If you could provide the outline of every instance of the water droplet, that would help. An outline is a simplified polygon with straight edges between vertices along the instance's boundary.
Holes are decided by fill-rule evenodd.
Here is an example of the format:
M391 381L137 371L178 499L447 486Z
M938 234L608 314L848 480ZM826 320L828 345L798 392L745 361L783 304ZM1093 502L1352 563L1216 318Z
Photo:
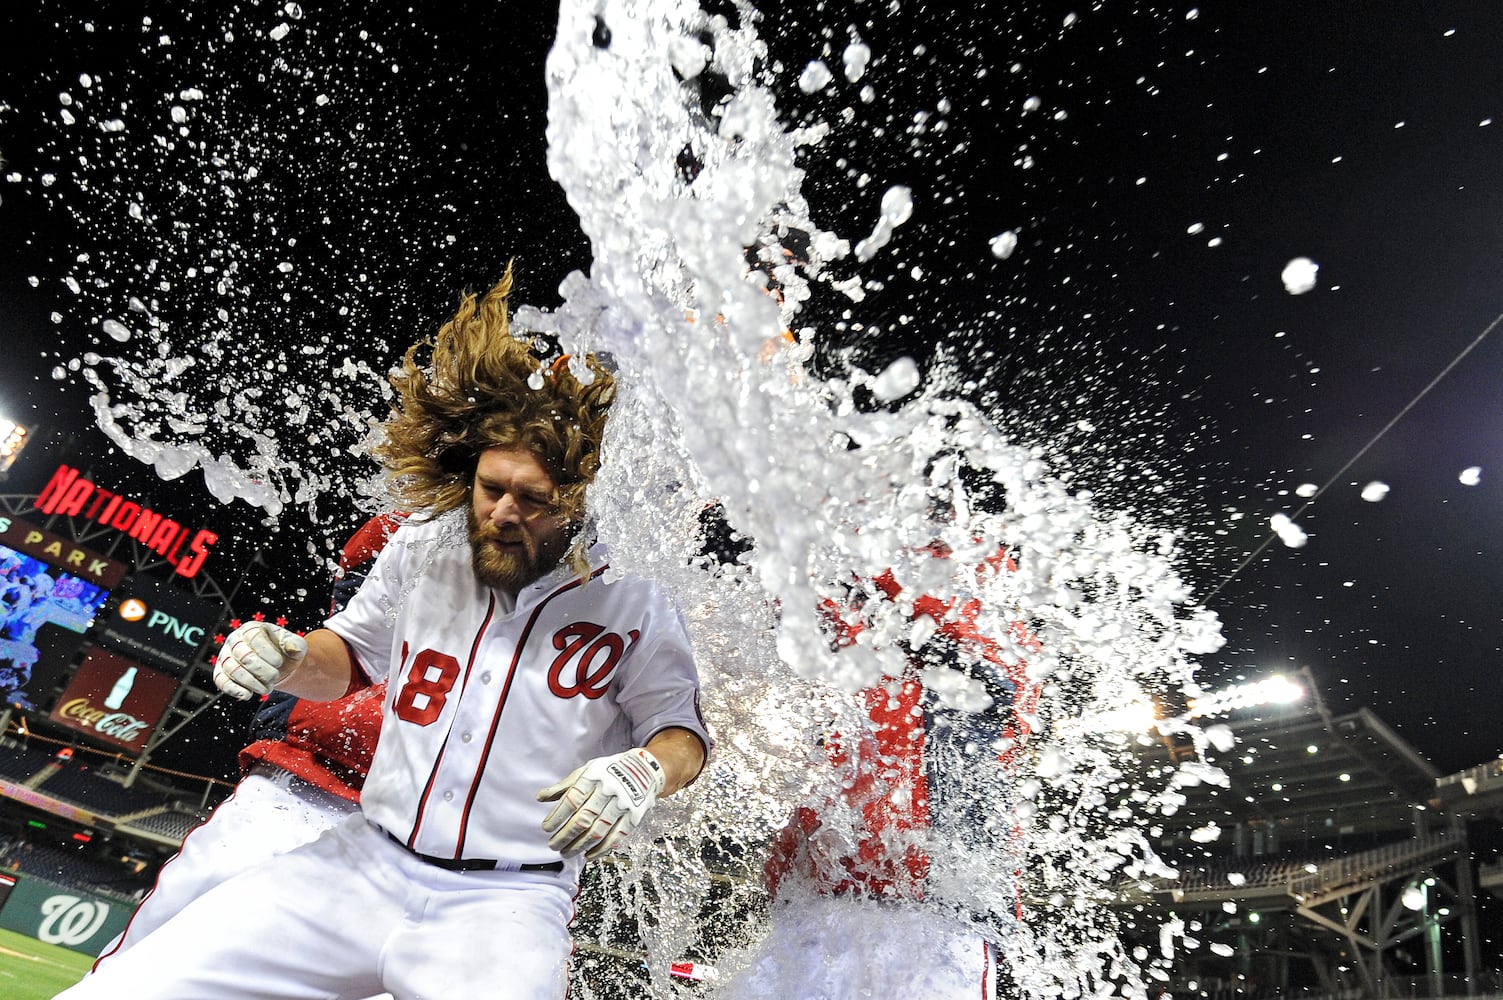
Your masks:
M1281 273L1281 279L1287 292L1292 295L1300 295L1309 292L1316 286L1319 267L1314 261L1306 257L1297 257L1288 261Z
M798 83L799 89L808 95L824 89L833 79L833 75L826 64L821 60L814 60L809 62L800 76Z

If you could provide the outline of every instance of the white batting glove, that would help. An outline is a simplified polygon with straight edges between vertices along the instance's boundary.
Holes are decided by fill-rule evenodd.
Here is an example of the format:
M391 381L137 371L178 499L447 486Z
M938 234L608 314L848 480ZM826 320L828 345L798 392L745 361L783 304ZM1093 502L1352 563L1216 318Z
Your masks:
M308 650L307 642L289 630L267 622L252 621L241 625L228 636L218 653L212 679L220 690L240 700L268 694L302 664Z
M542 823L544 831L550 834L549 847L566 856L584 853L587 860L593 860L615 847L638 826L665 786L665 775L659 761L646 749L637 748L619 754L594 758L553 786L541 790L535 795L538 801L558 801Z

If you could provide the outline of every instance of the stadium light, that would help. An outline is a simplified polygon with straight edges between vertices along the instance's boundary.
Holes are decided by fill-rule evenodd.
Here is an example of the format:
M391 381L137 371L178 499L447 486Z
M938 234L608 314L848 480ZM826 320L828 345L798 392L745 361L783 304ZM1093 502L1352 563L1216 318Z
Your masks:
M1100 721L1105 723L1108 727L1117 731L1135 733L1150 731L1157 721L1157 708L1152 702L1139 700L1128 703L1106 714Z
M6 417L0 417L0 472L8 471L30 439L30 428Z
M1279 673L1258 681L1231 685L1204 697L1189 700L1189 715L1193 718L1224 714L1245 709L1269 705L1291 704L1304 698L1306 689Z

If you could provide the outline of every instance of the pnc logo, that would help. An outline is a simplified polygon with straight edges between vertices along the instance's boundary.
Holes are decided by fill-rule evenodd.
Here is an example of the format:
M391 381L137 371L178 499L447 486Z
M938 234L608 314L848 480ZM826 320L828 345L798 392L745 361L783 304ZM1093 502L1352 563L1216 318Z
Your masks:
M125 622L136 623L145 620L145 629L161 633L165 637L174 639L188 646L197 648L204 640L206 631L203 627L183 621L164 611L150 609L142 599L132 597L122 601L116 613Z

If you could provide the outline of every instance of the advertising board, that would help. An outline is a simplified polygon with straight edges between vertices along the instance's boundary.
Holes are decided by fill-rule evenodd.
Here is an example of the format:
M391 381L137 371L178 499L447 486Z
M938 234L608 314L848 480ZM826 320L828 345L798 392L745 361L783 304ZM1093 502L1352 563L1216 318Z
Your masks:
M219 620L221 610L215 605L201 600L173 585L142 574L128 577L116 593L119 599L107 607L95 638L98 643L127 654L143 663L181 677L192 666Z
M93 738L137 754L142 751L151 732L166 710L178 685L177 679L102 648L96 647L88 652L73 677L52 708L49 718Z

